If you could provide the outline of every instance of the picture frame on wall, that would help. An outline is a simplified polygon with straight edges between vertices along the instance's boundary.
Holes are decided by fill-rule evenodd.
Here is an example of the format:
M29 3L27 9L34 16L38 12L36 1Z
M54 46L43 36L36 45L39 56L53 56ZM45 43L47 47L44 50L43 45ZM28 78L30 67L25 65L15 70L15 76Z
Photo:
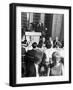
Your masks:
M41 85L60 84L72 83L71 82L71 7L69 6L63 6L49 5L31 4L13 3L11 3L9 7L10 7L10 47L10 61L9 65L10 69L9 71L10 75L9 76L9 80L10 86L16 87L17 86L26 86Z

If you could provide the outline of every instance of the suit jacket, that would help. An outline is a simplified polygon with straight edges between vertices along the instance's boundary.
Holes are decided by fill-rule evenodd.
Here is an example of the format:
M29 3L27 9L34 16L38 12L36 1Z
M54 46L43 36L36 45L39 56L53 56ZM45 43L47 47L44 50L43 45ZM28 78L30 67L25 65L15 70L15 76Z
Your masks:
M38 46L40 48L42 48L43 44L45 44L46 47L47 42L46 41L43 43L42 39L41 41L40 39Z
M29 50L26 54L26 77L35 77L36 76L36 72L35 63L36 63L40 60L42 60L43 54L40 50L36 49L37 50L31 49L33 50Z
M61 47L61 42L59 41L54 40L53 43L53 47L57 47L57 46Z
M42 32L44 30L44 26L39 24L37 26L37 30L38 32Z

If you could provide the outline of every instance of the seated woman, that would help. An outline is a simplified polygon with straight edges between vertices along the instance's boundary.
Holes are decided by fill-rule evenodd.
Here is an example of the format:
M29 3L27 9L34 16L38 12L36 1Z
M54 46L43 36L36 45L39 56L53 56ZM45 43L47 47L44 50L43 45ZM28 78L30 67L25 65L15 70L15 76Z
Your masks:
M49 75L52 76L59 76L63 75L63 62L62 64L60 56L58 52L54 52L52 55L52 62L53 63L49 64L50 71Z

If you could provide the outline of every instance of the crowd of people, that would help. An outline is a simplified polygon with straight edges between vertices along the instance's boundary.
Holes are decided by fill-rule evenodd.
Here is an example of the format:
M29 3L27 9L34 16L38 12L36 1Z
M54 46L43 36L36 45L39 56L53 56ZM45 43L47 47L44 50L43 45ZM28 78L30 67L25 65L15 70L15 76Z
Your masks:
M22 73L24 77L31 77L46 76L59 76L63 75L64 71L63 73L64 67L63 69L64 65L64 57L61 55L60 50L60 49L64 50L64 41L60 42L57 36L55 40L52 40L51 36L47 41L45 38L46 37L40 37L39 43L38 44L35 42L34 42L30 45L33 45L30 47L33 47L29 50L25 50L27 49L25 48L29 46L29 44L26 39L23 41L21 42L24 44L24 48L22 45L22 54L24 54L23 57L24 55L23 61L25 62L24 66L25 64L25 71L23 67L22 68ZM25 76L24 74L25 72Z

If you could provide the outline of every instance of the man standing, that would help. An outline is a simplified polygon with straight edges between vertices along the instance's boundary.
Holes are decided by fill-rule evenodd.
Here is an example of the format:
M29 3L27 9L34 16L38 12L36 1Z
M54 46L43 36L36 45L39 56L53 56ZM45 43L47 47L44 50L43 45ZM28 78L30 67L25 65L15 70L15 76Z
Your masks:
M38 65L41 63L43 55L43 52L37 48L37 43L35 41L32 45L33 50L32 48L32 50L28 50L26 54L26 77L34 77L38 75Z

